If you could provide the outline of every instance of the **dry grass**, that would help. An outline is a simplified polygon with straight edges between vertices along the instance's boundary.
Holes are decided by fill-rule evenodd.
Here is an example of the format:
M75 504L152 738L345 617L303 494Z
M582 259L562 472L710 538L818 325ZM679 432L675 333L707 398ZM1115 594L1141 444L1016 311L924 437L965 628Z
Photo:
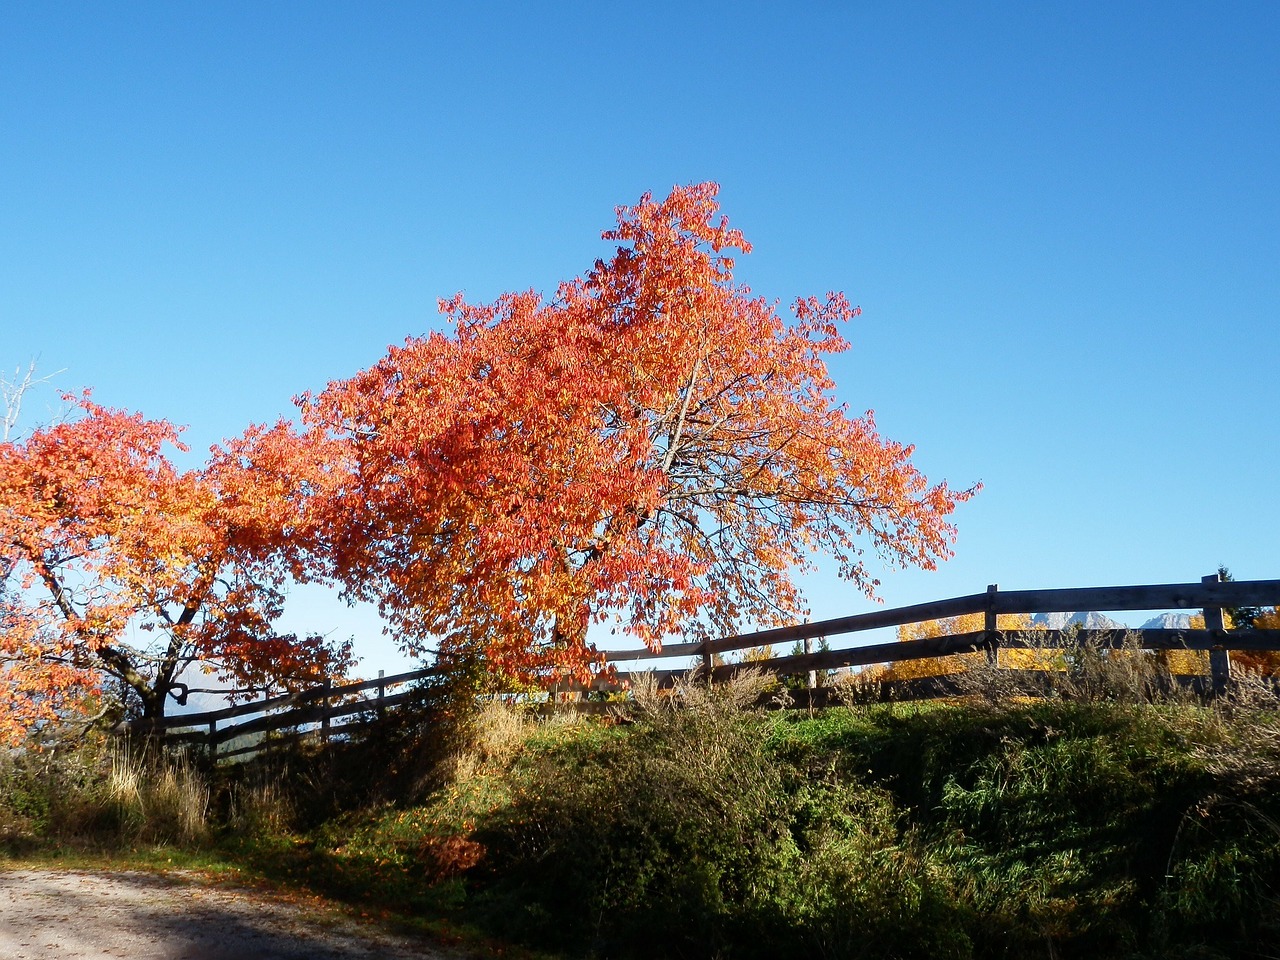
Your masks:
M878 671L865 669L861 670L849 669L838 673L829 684L833 703L845 706L851 706L873 702L880 699L881 682Z
M446 755L439 773L447 781L457 784L471 781L488 769L505 766L522 747L536 724L523 707L495 699L483 701L469 718L466 734L457 747Z
M110 773L106 785L107 800L125 831L144 841L175 841L186 844L202 843L209 838L210 787L207 781L184 755L155 756L133 753L122 747L112 750Z
M660 688L653 673L635 674L631 690L631 706L638 718L652 718L677 710L690 710L695 712L716 714L741 711L757 705L779 690L779 682L773 674L754 668L737 671L729 680L709 686L700 672L692 671L678 678L670 688Z
M229 795L227 826L234 832L242 835L259 836L285 835L293 828L295 821L295 804L282 770L274 767L259 767L243 779L233 783Z
M1165 658L1142 647L1140 634L1128 633L1120 647L1112 648L1093 643L1077 641L1066 646L1047 646L1038 631L1027 631L1017 638L1027 645L1001 652L1020 654L1016 657L1007 656L992 663L984 659L956 678L963 693L992 702L1011 701L1027 697L1044 697L1074 701L1121 703L1188 702L1194 699L1193 694L1177 682ZM1006 668L1016 663L1020 670Z
M1197 697L1177 676L1207 674L1207 653L1181 650L1157 652L1142 648L1140 634L1130 633L1118 649L1085 642L1050 646L1039 631L1025 631L1016 637L1024 645L999 648L994 662L983 652L944 658L951 668L938 669L939 661L913 662L910 672L877 668L843 673L832 683L834 699L845 706L882 700L885 682L949 675L962 698L998 703L1045 698L1077 701L1121 703L1160 702L1191 703ZM1240 692L1251 689L1246 681Z

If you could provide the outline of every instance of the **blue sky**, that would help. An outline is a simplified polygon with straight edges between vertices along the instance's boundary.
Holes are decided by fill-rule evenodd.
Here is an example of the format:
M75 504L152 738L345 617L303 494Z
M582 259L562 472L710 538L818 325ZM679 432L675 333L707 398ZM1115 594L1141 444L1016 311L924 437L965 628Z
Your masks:
M979 591L994 581L1006 589L1195 580L1224 561L1242 579L1280 578L1277 433L1280 282L1280 7L1270 3L810 4L796 12L775 4L128 4L6 4L0 49L0 360L10 370L34 356L61 388L92 387L98 400L182 423L195 450L291 410L290 397L373 363L390 344L437 327L436 298L461 290L480 300L510 289L549 289L602 256L614 206L683 182L719 181L723 209L756 246L738 272L759 293L781 299L840 288L865 310L833 368L844 401L875 410L885 435L918 444L917 462L930 477L986 489L958 512L957 557L936 573L884 571L882 597L893 605ZM369 667L393 663L372 622L301 593L289 616L300 629L357 633ZM816 618L868 610L869 604L825 573L810 581Z

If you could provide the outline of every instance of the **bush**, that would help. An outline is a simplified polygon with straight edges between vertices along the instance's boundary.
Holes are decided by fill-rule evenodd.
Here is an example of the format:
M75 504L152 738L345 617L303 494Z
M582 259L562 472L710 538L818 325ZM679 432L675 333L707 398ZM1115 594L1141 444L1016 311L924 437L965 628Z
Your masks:
M127 745L96 738L87 740L47 741L41 749L14 750L0 759L0 841L11 851L31 848L51 842L81 842L108 845L128 843L201 844L210 838L209 813L210 789L205 777L185 756L132 749Z
M599 744L588 756L570 750L543 754L526 768L512 801L477 836L489 852L475 879L482 919L502 933L537 943L601 956L808 957L915 956L968 956L968 944L938 876L920 868L921 854L911 839L900 836L894 805L886 792L855 783L801 777L768 748L772 720L740 707L759 693L748 680L729 690L708 693L690 684L670 699L641 695L635 726L626 737Z

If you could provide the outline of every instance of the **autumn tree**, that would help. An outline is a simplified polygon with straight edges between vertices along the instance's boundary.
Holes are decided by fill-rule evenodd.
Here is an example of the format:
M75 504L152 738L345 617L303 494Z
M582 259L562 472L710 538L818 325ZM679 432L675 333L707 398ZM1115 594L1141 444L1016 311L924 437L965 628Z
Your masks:
M204 466L183 472L167 456L167 447L185 450L173 425L96 404L86 395L76 400L80 415L0 445L0 739L14 741L35 723L56 718L65 707L116 682L135 695L146 718L163 716L168 699L185 697L184 670L197 664L240 686L309 684L346 667L349 650L319 638L279 634L274 628L289 579L308 577L307 523L302 506L325 481L324 458L285 424L252 430L213 451Z
M1159 660L1175 675L1211 675L1209 650L1172 649L1158 652ZM1280 676L1280 650L1230 650L1229 657L1232 666L1265 676ZM1225 629L1280 629L1280 615L1275 608L1246 608L1240 622L1233 617L1241 612L1237 609L1223 609L1223 617ZM1189 616L1188 629L1203 631L1206 627L1203 613L1196 613Z
M693 639L736 632L744 622L767 626L795 620L807 612L793 574L810 568L815 553L832 556L842 577L869 596L877 585L866 554L892 565L931 567L950 554L952 510L974 492L930 484L911 462L913 447L881 437L870 412L856 416L835 401L825 358L848 348L838 328L859 313L840 293L795 300L790 318L734 280L732 252L750 252L745 238L718 215L715 184L699 184L618 210L617 226L603 235L617 250L546 298L534 292L508 293L489 304L471 304L458 295L441 303L453 331L409 339L369 369L302 400L306 420L350 451L345 483L331 502L331 555L350 596L377 601L408 649L421 650L437 636L444 652L480 656L496 672L586 675L595 658L586 636L591 625L607 621L656 649L668 636Z
M1280 614L1275 607L1271 608L1253 606L1223 608L1224 623L1227 629L1280 629ZM1230 653L1231 665L1265 676L1280 676L1280 652L1264 650L1237 650ZM1236 580L1226 565L1219 565L1218 572L1220 580L1227 582ZM1193 621L1198 619L1198 627L1204 629L1204 618L1202 614L1193 616ZM1205 654L1206 668L1207 673L1207 654Z
M973 652L924 659L896 661L867 672L868 678L884 681L947 675L967 670L977 664L986 662L986 652ZM897 641L902 642L980 632L985 629L985 614L972 613L901 625L897 629ZM997 661L1003 666L1034 669L1043 668L1046 651L1039 649L999 648ZM1000 614L997 618L996 630L1007 633L1021 633L1031 629L1031 617L1027 614Z
M1264 608L1257 613L1251 625L1257 629L1280 630L1280 608L1273 607L1268 609Z
M1280 676L1280 652L1256 650L1253 651L1232 651L1230 655L1232 663L1266 676ZM1280 609L1273 607L1257 609L1250 622L1251 627L1260 630L1280 630Z
M1280 619L1274 610L1254 606L1224 608L1222 612L1225 629L1280 629ZM1273 676L1280 673L1280 652L1263 650L1232 650L1229 655L1231 666L1267 676ZM1171 650L1160 653L1162 660L1174 674L1210 675L1209 652L1201 650ZM1203 630L1206 626L1204 615L1197 612L1189 617L1189 629ZM1217 571L1220 581L1231 582L1236 578L1225 565L1220 564Z

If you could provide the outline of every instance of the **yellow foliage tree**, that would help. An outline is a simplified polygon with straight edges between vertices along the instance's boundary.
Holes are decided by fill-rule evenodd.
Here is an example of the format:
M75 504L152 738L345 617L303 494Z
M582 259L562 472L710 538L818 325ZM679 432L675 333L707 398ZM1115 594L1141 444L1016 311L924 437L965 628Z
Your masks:
M895 661L876 671L873 677L878 680L900 680L947 675L964 671L985 658L986 653L977 652L920 660ZM976 632L985 630L985 614L972 613L899 626L897 640L902 642ZM1036 655L1044 651L1002 648L998 653L999 662L1002 666L1028 668ZM1030 629L1030 616L1024 613L997 616L997 629L1004 632L1016 632Z
M1248 650L1250 651L1237 650L1230 653L1230 658L1233 665L1266 676L1280 675L1280 651ZM1280 630L1280 609L1274 608L1264 609L1254 618L1252 625L1255 629Z
M1158 652L1160 661L1174 676L1210 676L1210 667L1208 650L1171 649ZM1206 629L1203 614L1191 614L1188 625L1189 629L1198 630ZM1224 612L1224 623L1228 628L1232 627L1230 616Z
M896 661L862 671L864 677L877 681L905 680L948 675L964 671L985 660L986 653L976 652L919 660ZM901 642L976 632L984 630L985 614L975 613L898 626L897 639ZM1030 647L1002 647L997 650L999 666L1015 669L1046 670L1063 669L1062 650L1034 645ZM1186 676L1209 675L1209 653L1203 650L1172 649L1159 652L1160 661L1172 674ZM1269 676L1280 676L1280 651L1234 650L1230 655L1233 666ZM996 628L1003 633L1034 633L1029 614L998 615ZM1265 609L1254 618L1252 626L1257 629L1280 630L1280 608ZM1192 614L1187 629L1204 630L1205 622L1202 614ZM1224 624L1228 630L1234 627L1230 614L1224 611Z
M1175 675L1209 675L1209 652L1202 650L1175 650L1161 651L1161 658L1166 667ZM1280 675L1280 651L1250 650L1232 650L1229 655L1233 667L1250 671L1266 676ZM1280 629L1280 610L1273 608L1263 610L1251 620L1254 629ZM1189 619L1189 629L1198 630L1206 629L1203 614L1192 614ZM1229 630L1235 626L1229 613L1224 610L1224 626Z

